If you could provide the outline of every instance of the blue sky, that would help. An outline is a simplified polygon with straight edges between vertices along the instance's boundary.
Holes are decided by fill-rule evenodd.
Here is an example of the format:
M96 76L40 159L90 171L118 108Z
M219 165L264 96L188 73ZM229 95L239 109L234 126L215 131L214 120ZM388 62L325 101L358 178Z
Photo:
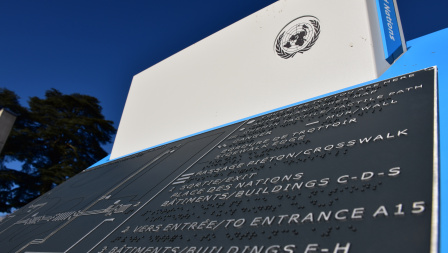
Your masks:
M225 1L207 0L180 0L164 1L142 0L75 0L0 0L0 87L5 87L16 92L20 96L23 106L30 96L43 97L46 90L55 88L66 94L79 93L97 97L101 102L104 115L118 126L133 76L151 66L197 41L275 1L271 0L229 0ZM399 8L406 40L410 40L441 29L448 27L448 19L446 13L448 1L444 0L425 1L417 0L398 0ZM106 150L110 153L111 145L107 145Z

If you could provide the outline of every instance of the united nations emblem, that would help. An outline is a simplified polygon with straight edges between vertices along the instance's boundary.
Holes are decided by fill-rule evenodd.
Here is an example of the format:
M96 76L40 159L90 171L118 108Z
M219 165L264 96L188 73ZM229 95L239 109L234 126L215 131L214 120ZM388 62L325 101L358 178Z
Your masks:
M320 28L319 19L313 16L302 16L291 21L280 31L275 40L274 49L278 56L285 59L291 58L298 53L302 53L311 49L316 42L319 37L320 33Z

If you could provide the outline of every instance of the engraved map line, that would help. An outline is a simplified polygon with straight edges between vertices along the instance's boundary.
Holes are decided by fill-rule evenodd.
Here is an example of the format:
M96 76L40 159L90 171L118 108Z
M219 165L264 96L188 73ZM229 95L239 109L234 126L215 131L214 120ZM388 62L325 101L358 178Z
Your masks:
M102 239L90 249L90 250L86 252L89 253L93 250L101 243L113 233L126 222L136 214L144 207L163 191L181 176L177 176L179 177L173 180L165 186L158 192L152 197L137 209L136 211L131 214L122 222ZM216 144L209 150L206 152L194 162L183 171L183 172L179 174L182 175L186 172L193 166L197 163L205 156L213 150L214 150L216 146L217 146L225 140L237 130L247 122L247 120L241 124L235 128L235 129Z
M46 204L48 203L46 202L42 204L40 204L34 205L34 204L29 207L30 208L38 207L36 208L38 209L34 210L35 212L36 211L40 209L41 208ZM6 228L4 230L0 231L0 235L1 234L10 228L17 224L17 222L16 222L12 224ZM33 210L30 210L32 212L29 212L26 216L22 218L22 220L26 218L32 214L33 213ZM11 218L15 217L15 215L10 215L12 216L8 216Z
M145 165L130 176L117 185L113 188L109 190L106 194L102 194L105 196L109 195L111 193L135 176L161 158L167 154L172 153L180 146L175 146L177 147L171 148L158 156ZM63 228L77 218L78 217L74 217L74 218L69 220L44 238L42 239L36 239L28 243L18 250L15 252L20 252L26 248L31 244L40 244L44 242ZM99 202L101 198L95 201L83 210L83 212L84 212Z
M94 228L81 238L78 241L65 251L63 252L65 253L72 249L75 246L91 233L95 230L105 222L110 221L112 221L116 218L109 218L111 219L106 219L104 220Z
M305 125L307 126L319 123L319 121L314 121L316 122L312 122Z
M174 185L183 183L187 180L193 175L195 174L193 173L189 173L187 174L183 174L181 177L177 178L177 180L173 183L171 184Z
M106 219L104 220L90 231L75 243L73 245L63 252L41 252L27 251L24 253L65 253L72 249L75 246L86 237L100 226L105 222L112 221L116 218L109 218L111 219ZM34 241L36 241L35 239ZM40 241L39 243L41 243Z

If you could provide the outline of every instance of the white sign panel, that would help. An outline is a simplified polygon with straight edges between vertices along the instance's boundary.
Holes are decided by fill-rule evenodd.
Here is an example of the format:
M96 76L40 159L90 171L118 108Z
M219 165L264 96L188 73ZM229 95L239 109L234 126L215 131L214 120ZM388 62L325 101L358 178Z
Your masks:
M320 0L284 0L275 3L243 19L134 76L111 155L113 159L241 119L344 88L376 78L390 66L384 57L376 0L348 0L342 1Z

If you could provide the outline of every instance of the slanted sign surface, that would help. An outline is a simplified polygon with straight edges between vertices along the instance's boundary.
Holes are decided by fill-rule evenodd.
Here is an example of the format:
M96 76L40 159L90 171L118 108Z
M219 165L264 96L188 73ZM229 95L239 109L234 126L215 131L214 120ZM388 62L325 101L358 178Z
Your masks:
M85 171L10 216L0 223L0 247L3 252L154 252L175 253L324 252L437 252L438 194L438 147L436 83L436 68L431 68L350 90L245 121L189 138Z
M317 0L280 0L200 41L134 76L111 153L110 159L115 159L197 133L256 115L314 97L336 91L377 78L390 67L391 61L387 63L383 50L386 46L381 35L390 30L380 26L379 13L382 9L378 9L376 0L351 0L339 1ZM400 34L395 34L396 40L400 40ZM399 24L395 22L394 27L400 29Z

